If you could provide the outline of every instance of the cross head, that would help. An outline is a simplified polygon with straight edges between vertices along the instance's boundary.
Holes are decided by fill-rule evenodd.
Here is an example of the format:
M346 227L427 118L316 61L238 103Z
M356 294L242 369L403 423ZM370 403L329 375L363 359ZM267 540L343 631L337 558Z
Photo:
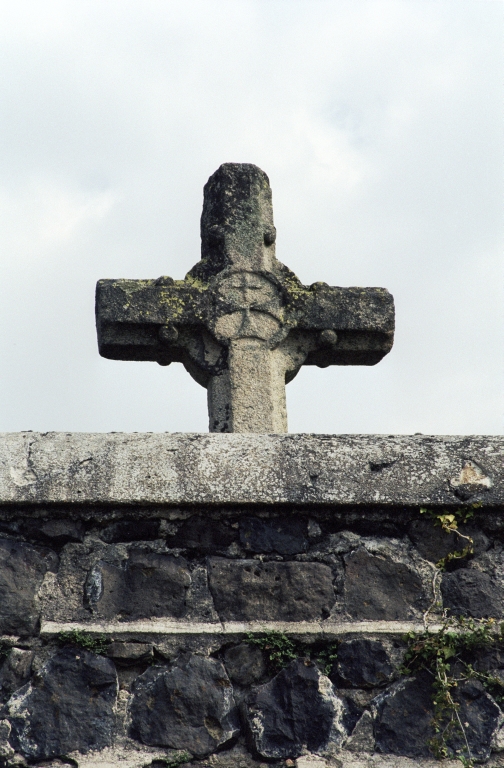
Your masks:
M155 361L164 366L179 361L199 384L207 388L210 432L250 432L279 433L287 431L285 385L293 379L302 365L374 365L392 349L394 329L394 308L392 295L384 288L340 288L321 283L304 286L293 273L276 259L271 191L267 175L254 164L223 163L205 185L201 226L202 258L182 281L163 276L155 280L99 280L96 293L96 320L100 355L110 359Z

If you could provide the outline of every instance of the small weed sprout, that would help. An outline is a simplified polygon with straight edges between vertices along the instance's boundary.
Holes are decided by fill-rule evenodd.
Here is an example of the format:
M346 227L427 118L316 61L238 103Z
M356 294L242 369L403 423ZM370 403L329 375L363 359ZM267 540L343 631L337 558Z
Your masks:
M338 645L337 643L331 643L326 647L319 651L314 653L313 658L317 665L326 676L329 675L337 659Z
M440 559L436 564L439 569L444 571L449 562L456 559L462 559L474 553L474 542L473 538L460 532L458 528L459 524L464 524L474 517L474 511L482 506L481 501L468 507L462 507L452 512L439 512L423 507L420 510L420 514L426 515L434 521L434 525L441 527L446 533L453 534L467 543L464 546L461 550L449 552L445 557Z
M103 636L96 637L80 630L70 630L72 631L60 632L57 637L57 640L60 645L65 645L72 644L80 647L90 652L100 655L106 655L110 643L109 639Z
M432 676L434 692L433 698L434 710L433 724L435 733L429 744L433 753L437 758L446 758L451 756L451 751L448 745L450 738L457 734L462 737L465 750L456 756L465 766L472 767L474 764L465 729L459 714L460 704L454 698L454 691L460 683L473 679L479 680L498 703L504 701L504 683L490 674L476 671L467 660L467 654L479 649L497 646L502 641L504 625L498 628L495 619L449 618L445 616L440 629L434 631L427 629L420 634L412 632L405 636L408 646L404 661L403 674L411 675L425 668ZM456 662L457 675L452 671Z
M295 643L284 634L278 631L273 630L265 632L263 636L257 636L250 632L247 633L245 639L247 643L258 646L261 650L265 651L270 669L272 671L278 671L284 667L291 661L299 656L299 650Z
M316 649L290 639L282 632L274 630L264 632L261 636L257 636L250 632L245 636L245 642L260 647L266 654L269 670L276 673L283 668L291 661L298 658L310 658L315 662L324 675L329 674L337 657L337 643L333 643L321 649Z

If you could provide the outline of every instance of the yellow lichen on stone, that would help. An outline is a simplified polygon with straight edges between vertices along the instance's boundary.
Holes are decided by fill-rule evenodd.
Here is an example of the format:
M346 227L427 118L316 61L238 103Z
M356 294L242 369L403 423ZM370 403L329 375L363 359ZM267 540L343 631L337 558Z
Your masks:
M305 287L298 279L294 277L284 277L283 284L286 291L289 297L293 300L297 300L303 298L308 298L311 294L310 289Z
M173 286L165 290L161 290L158 299L160 306L167 309L171 318L175 318L179 317L184 313L185 305L185 301L178 293L174 286Z
M208 290L209 284L205 283L199 279L192 276L188 274L183 282L190 285L192 289L193 288L200 291L204 291Z

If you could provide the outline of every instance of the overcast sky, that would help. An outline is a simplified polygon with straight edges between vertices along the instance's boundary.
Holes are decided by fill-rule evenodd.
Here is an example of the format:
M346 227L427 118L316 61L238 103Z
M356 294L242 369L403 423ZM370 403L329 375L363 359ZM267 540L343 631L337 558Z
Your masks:
M98 356L94 323L94 288L99 278L182 278L199 258L199 222L204 182L222 162L252 162L267 172L272 185L278 256L306 284L318 281L344 286L384 286L395 296L397 332L393 351L375 367L305 367L287 388L289 432L501 434L503 423L503 79L504 3L499 0L47 0L4 0L0 7L0 347L1 369L0 426L1 431L207 431L206 392L176 363L165 369L154 363L108 361Z

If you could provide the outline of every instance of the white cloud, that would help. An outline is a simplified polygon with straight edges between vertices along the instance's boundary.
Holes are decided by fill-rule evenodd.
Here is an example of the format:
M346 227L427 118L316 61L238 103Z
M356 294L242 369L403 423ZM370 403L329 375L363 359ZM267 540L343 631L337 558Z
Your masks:
M256 162L269 174L273 189L279 256L308 283L321 279L333 284L385 285L397 296L397 342L390 356L373 369L304 370L288 389L291 429L311 431L379 431L496 432L501 431L502 347L502 138L502 4L469 0L178 0L89 0L85 2L18 0L0 8L0 128L0 230L2 285L0 352L3 362L0 428L181 430L206 429L205 394L178 368L100 360L97 355L93 321L93 285L99 277L181 277L198 259L202 185L223 161Z

